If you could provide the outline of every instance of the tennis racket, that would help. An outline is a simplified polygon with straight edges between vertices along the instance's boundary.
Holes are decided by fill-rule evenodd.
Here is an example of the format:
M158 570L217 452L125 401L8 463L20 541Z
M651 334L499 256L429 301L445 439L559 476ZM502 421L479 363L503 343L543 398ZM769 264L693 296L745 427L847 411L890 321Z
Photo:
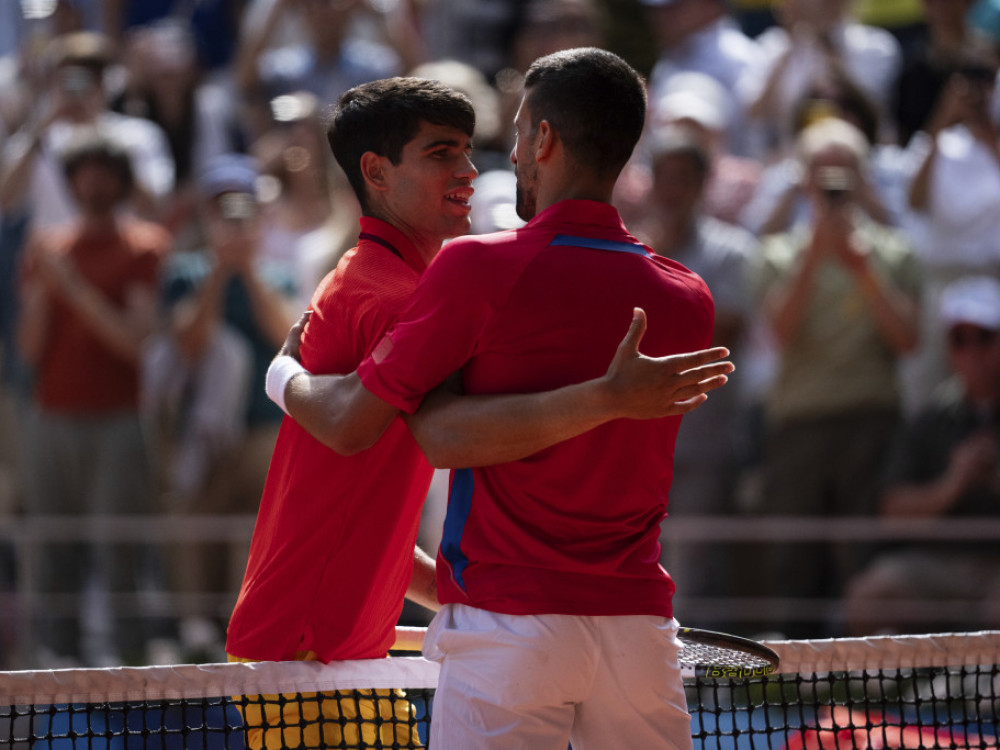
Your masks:
M678 658L681 666L682 677L717 679L746 679L768 675L778 668L779 658L776 652L759 642L737 636L705 630L681 627L677 637L682 647Z
M683 677L718 679L745 679L764 676L775 671L779 664L779 657L773 650L756 641L732 635L692 628L679 628L678 639L682 647L678 657ZM396 626L396 639L392 651L420 651L427 628Z

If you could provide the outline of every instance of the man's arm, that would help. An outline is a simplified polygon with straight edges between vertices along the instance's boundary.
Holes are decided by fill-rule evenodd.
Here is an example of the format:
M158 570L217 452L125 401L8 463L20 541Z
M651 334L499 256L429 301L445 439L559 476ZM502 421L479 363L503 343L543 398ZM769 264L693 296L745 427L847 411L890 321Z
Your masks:
M721 347L662 358L645 357L637 351L646 326L645 313L639 309L605 376L544 393L479 396L462 396L446 386L427 396L416 415L404 417L432 465L444 468L483 466L520 459L617 418L649 419L686 413L706 401L708 392L725 384L733 365L721 360L729 351ZM284 396L285 410L314 437L344 456L372 446L399 411L364 388L357 374L317 376L302 372L277 387ZM291 331L280 353L297 357L299 337L308 316L303 316Z
M293 378L284 389L285 411L312 436L341 455L348 456L364 450L375 444L399 412L396 408L366 390L356 372L348 375L313 375L304 373Z
M637 351L646 329L646 315L638 308L605 376L543 393L478 396L463 396L454 382L443 385L426 397L416 415L402 415L431 464L439 468L464 468L516 461L583 433L618 418L645 419L681 415L694 409L708 398L707 393L725 384L734 365L721 359L730 353L722 347L659 358L646 357Z
M436 564L434 559L417 545L414 549L414 565L409 586L406 593L406 598L411 601L435 612L439 610L441 605L438 599L436 580Z

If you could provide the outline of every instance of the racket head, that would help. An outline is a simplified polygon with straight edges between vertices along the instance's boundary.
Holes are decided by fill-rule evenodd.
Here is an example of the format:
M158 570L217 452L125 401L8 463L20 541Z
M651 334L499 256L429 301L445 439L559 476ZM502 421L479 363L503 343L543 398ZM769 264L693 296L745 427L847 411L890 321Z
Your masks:
M774 672L778 667L780 662L778 654L760 642L738 636L712 631L681 627L676 638L682 647L678 657L683 677L742 680L765 676Z

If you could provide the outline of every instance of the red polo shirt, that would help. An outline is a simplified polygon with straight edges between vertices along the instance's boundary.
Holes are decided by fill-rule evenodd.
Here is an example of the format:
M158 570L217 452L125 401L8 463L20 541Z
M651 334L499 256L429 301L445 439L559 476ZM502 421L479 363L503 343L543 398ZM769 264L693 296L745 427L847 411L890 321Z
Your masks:
M244 581L228 630L227 652L236 657L258 660L292 660L298 652L314 651L322 661L383 657L391 645L410 576L420 513L433 471L402 421L396 419L375 446L354 456L342 457L309 436L294 420L285 417L274 450L254 532ZM313 313L302 338L301 356L304 366L313 373L351 373L394 322L412 295L425 265L410 241L390 224L364 216L358 246L345 255L335 270L320 283L311 303Z
M358 370L366 388L401 409L414 412L426 392L461 368L467 394L544 391L604 374L637 306L646 309L649 325L640 350L656 357L710 346L714 314L711 296L702 280L679 264L655 254L628 233L612 205L590 201L563 201L545 210L523 228L493 235L461 238L447 245L429 268L407 312ZM659 564L659 523L665 514L679 417L645 421L617 420L519 461L453 473L443 540L438 559L438 585L441 602L458 602L509 614L672 615L673 582Z

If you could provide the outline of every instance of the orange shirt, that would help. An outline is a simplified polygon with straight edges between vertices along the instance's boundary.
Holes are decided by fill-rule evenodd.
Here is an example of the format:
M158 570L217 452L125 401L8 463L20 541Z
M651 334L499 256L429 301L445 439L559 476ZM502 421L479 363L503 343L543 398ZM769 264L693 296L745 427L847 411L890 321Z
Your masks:
M55 297L52 302L52 314L48 337L37 372L36 398L39 404L50 411L78 414L105 413L120 410L134 410L138 407L139 389L139 371L136 364L123 359L101 342L82 318L72 310L64 300ZM55 230L40 237L47 251L65 254L71 258L79 274L117 307L124 308L127 290L135 284L155 288L162 259L170 247L169 234L157 224L130 219L121 221L115 233L85 233L78 228Z

